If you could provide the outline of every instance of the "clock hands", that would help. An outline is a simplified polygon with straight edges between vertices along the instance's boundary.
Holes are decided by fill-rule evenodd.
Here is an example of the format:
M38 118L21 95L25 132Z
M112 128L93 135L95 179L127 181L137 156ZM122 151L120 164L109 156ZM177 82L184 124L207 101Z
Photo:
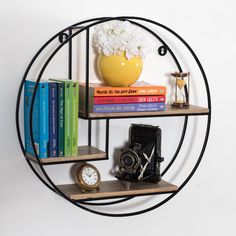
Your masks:
M90 170L90 173L87 174L88 177L92 177L94 175L95 171L96 170L93 170L92 174Z
M76 178L78 184L82 189L82 191L91 191L95 189L98 191L99 187L98 187L101 181L100 179L100 175L97 169L93 166L89 164L85 163L78 168L78 175L77 180Z

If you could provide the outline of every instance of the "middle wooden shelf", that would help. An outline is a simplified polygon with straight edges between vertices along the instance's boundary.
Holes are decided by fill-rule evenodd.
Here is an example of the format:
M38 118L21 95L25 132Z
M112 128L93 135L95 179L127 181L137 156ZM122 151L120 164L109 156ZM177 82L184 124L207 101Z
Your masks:
M105 152L98 149L92 146L79 146L78 149L78 155L74 156L56 157L40 158L40 164L44 165L55 164L59 164L75 162L84 161L107 160L107 155ZM37 163L37 158L27 154L26 153L26 158Z
M131 112L125 112L119 113L115 112L107 113L88 113L88 117L84 112L79 112L79 117L85 119L111 119L120 118L118 119L124 118L153 117L174 116L192 116L207 115L209 114L209 110L208 108L194 105L190 105L188 109L179 109L173 108L170 104L166 104L165 110L161 111Z

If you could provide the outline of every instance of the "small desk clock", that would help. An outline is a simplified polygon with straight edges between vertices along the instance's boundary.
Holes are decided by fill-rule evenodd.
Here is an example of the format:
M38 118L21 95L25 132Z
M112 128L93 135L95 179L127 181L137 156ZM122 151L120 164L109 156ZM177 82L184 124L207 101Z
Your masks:
M79 186L81 188L82 192L91 191L95 190L100 191L99 184L100 186L101 181L101 177L99 172L97 168L93 165L84 162L80 164L76 171L75 177L76 181L76 182Z

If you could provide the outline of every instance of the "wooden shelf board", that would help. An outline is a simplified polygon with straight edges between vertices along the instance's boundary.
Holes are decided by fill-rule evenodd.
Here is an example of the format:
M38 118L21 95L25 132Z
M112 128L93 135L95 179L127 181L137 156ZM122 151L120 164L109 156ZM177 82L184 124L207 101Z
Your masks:
M94 160L107 159L107 157L106 153L92 146L79 146L78 149L78 155L76 156L57 157L41 158L40 159L41 164L55 164L71 162L84 161ZM26 158L27 158L35 162L37 162L36 158L28 154L26 154Z
M111 181L103 181L100 186L100 191L95 190L91 192L82 192L77 184L59 185L57 186L63 193L67 195L70 199L79 201L84 200L102 199L106 198L110 198L130 196L146 195L155 194L167 193L174 192L178 190L178 187L163 180L162 180L156 184L142 182L140 183L131 183L129 189L127 187L127 182L117 180L113 180Z
M175 116L194 115L206 115L209 113L209 109L207 108L202 107L193 105L190 105L188 109L181 109L173 108L170 104L166 104L166 109L165 111L147 112L133 112L113 113L89 113L88 118L92 119L101 118L113 118L132 117L138 117L157 116ZM80 113L80 117L85 119L87 118L85 114L81 112Z

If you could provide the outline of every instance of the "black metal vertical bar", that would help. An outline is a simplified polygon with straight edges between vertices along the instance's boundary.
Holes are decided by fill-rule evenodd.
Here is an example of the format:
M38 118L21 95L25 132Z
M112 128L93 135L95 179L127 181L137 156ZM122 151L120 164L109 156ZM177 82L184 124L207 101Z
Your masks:
M86 76L86 84L85 101L85 114L87 118L89 114L89 29L90 28L86 29L86 70L85 74L86 72L85 78Z
M89 29L90 28L86 29L86 63L86 72L85 70L86 76L85 74L86 80L86 84L85 101L85 114L87 118L89 115L89 52L90 40ZM92 126L92 121L90 120L88 120L88 145L91 146Z
M107 119L106 120L106 130L105 145L105 151L107 155L107 159L109 156L109 121L111 120Z
M92 132L92 121L90 120L88 120L88 146L91 146L91 142Z
M68 79L72 80L72 38L71 38L68 43ZM71 28L67 31L69 31L69 36L73 35L72 34L72 30Z

